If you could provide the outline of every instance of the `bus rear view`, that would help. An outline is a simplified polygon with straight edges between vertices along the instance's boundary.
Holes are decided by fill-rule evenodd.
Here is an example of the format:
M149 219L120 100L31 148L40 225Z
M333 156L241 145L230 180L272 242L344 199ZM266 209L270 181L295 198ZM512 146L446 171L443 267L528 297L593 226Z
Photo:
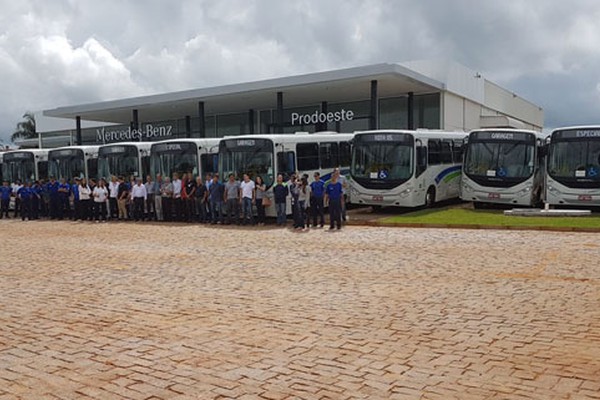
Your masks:
M546 184L546 202L552 205L600 206L600 126L562 128L554 130L551 135L548 152Z
M541 134L533 131L509 129L488 129L472 131L469 135L465 151L461 189L461 199L465 201L473 201L476 207L482 203L505 204L527 206L533 206L539 203L542 192L543 177L541 168L543 151L541 149L543 142Z

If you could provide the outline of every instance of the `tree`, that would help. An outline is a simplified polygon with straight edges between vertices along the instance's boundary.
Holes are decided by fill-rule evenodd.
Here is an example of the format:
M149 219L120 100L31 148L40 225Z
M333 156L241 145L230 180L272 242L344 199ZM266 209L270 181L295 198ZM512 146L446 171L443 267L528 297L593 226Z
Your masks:
M24 121L17 123L17 129L11 136L11 141L14 142L19 139L28 139L37 138L35 115L31 112L27 112L23 115Z

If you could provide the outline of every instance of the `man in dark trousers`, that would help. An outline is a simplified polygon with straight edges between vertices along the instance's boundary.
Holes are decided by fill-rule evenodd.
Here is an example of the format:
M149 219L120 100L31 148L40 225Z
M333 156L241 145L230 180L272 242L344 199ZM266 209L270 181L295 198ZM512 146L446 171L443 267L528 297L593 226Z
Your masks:
M329 205L330 221L330 225L329 229L333 230L336 224L338 230L341 229L342 217L342 213L343 189L342 184L338 181L339 177L339 172L334 171L330 183L326 186L325 193L325 198Z
M2 186L0 186L0 219L4 217L9 218L8 214L10 201L12 190L7 180L4 180Z
M62 213L60 207L60 201L58 189L59 189L59 184L53 176L52 176L47 184L47 189L49 197L49 201L50 217L52 219L62 218Z
M313 227L317 227L317 218L319 216L320 228L323 228L325 223L324 214L324 199L325 187L324 183L320 178L319 172L314 172L314 181L309 185L311 186L310 203L312 213L313 221Z

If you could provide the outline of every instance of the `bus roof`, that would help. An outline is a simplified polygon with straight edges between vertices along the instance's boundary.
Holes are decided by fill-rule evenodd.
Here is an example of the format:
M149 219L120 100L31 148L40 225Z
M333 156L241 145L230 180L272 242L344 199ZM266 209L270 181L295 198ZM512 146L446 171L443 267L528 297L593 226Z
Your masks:
M276 141L282 143L291 143L295 142L300 143L306 143L324 141L348 141L352 139L354 135L351 133L323 132L318 132L316 133L307 133L285 134L282 133L278 134L253 134L230 136L225 137L221 140L257 139L266 139Z
M101 148L104 147L128 146L133 146L139 149L150 149L153 143L154 142L117 142L113 143L110 143L98 146Z
M179 138L175 139L170 139L159 141L154 142L150 142L152 146L159 144L165 144L174 143L172 144L181 143L193 143L199 146L214 146L219 144L220 138Z

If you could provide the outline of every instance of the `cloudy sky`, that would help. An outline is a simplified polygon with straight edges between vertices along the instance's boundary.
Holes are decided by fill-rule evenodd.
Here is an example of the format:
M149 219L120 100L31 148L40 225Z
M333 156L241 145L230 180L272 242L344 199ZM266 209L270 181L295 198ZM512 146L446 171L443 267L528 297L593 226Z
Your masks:
M369 64L424 59L451 59L479 71L487 78L542 106L545 110L546 128L572 124L600 123L600 1L594 0L461 0L298 0L292 1L270 0L147 0L143 1L109 0L0 0L0 139L6 142L24 112L89 102L210 86Z

